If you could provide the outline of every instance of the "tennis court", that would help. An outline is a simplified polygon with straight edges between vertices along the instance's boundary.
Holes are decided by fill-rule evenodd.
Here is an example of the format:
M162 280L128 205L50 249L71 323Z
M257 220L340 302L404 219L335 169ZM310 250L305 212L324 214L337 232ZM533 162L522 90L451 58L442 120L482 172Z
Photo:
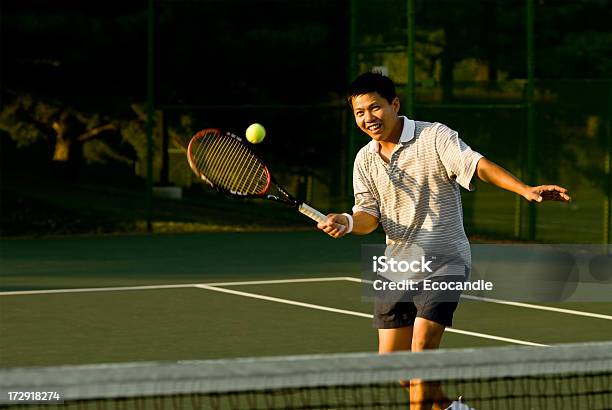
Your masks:
M3 49L0 115L0 409L285 409L612 409L612 85L608 52L610 5L601 1L560 2L525 0L509 7L503 2L437 1L435 7L418 0L362 1L152 0L86 7L80 2L3 1ZM373 326L375 282L379 277L386 286L415 279L442 285L495 284L495 289L463 291L452 327L447 327L440 348L418 352L396 351L406 336L404 331L383 333L381 340L393 353L378 355L378 332ZM459 297L453 288L409 293L444 324L450 305L435 307L434 298ZM414 275L377 275L381 255L398 255ZM417 325L413 342L437 345L441 327ZM371 140L378 141L377 167L367 166L360 149ZM471 180L478 183L476 192L457 191ZM355 216L327 217L328 212L353 211ZM396 319L403 304L385 314L385 320ZM384 228L390 239L403 247L385 246ZM463 240L462 228L472 240L470 250ZM472 259L471 277L466 277L466 259ZM327 224L321 233L312 221Z
M81 237L2 241L1 349L1 367L141 361L196 359L376 351L376 333L371 326L371 303L362 297L359 269L360 244L383 240L380 236L333 240L317 232L287 233L218 233L178 235ZM464 298L457 312L454 327L445 334L443 348L459 347L515 345L542 345L609 340L612 329L612 303L518 304L511 305Z
M56 380L63 385L56 387L81 408L192 408L404 408L407 397L395 380L409 368L425 380L442 380L448 394L464 394L479 408L495 408L498 402L514 408L559 408L558 403L579 408L607 408L610 399L608 358L605 345L584 344L581 351L555 347L549 360L538 351L504 350L570 343L608 341L612 328L612 303L535 304L477 300L467 294L443 340L442 348L492 347L502 350L465 350L442 359L425 355L421 366L410 356L381 364L376 352L377 335L371 324L372 302L364 299L359 266L361 245L384 241L381 235L333 240L319 232L203 233L197 234L69 237L2 240L2 292L0 296L0 364L6 383L34 383L50 388ZM508 379L513 364L517 364L516 378ZM564 366L572 372L558 377ZM340 386L321 387L340 381ZM468 380L450 380L459 375Z

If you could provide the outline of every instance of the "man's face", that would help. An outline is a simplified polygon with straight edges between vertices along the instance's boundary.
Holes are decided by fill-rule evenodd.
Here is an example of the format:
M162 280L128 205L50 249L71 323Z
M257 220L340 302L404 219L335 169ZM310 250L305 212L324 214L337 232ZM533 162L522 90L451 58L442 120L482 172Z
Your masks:
M356 122L359 128L376 141L388 141L393 140L392 133L397 124L400 105L398 97L390 103L377 92L366 93L352 98L352 107Z

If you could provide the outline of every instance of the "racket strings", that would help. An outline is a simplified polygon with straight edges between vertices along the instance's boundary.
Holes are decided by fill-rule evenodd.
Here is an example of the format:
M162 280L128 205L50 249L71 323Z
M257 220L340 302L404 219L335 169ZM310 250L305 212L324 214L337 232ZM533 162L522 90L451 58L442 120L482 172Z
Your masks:
M245 165L238 175L238 180L241 181L238 186L238 190L248 192L249 185L252 185L252 181L246 176L249 175L249 171L251 167L250 162L252 162L252 159L246 158L241 158ZM245 154L242 155L246 156Z
M216 180L219 175L219 170L211 160L211 157L218 148L221 141L215 138L214 139L210 133L204 137L197 139L197 149L194 156L196 166L201 174L203 169L202 164L210 164L208 171L205 176L205 177L211 181Z
M197 161L197 168L212 182L217 183L223 176L223 171L222 167L225 163L215 160L215 153L221 151L227 143L227 141L222 139L214 138L214 134L207 134L206 137L199 139L199 147Z
M193 141L195 145L191 150L192 161L197 173L204 177L208 182L217 187L237 194L248 195L258 194L264 192L268 185L268 174L265 165L246 147L234 137L212 131Z
M227 170L231 164L225 160L225 154L230 143L229 138L217 138L215 134L209 134L205 137L200 139L201 143L199 152L202 154L198 157L197 166L201 173L215 185L227 189L228 174Z
M263 181L267 186L267 179L266 170L262 163L253 156L247 160L245 158L245 164L244 175L253 175L253 178L242 178L243 183L239 186L247 191L250 191L254 189L259 191L265 189L265 187L259 187L259 184Z
M224 187L229 187L229 185L233 176L233 171L231 168L233 164L228 160L222 160L217 163L211 162L214 166L213 170L216 172L217 185ZM221 140L217 149L217 152L222 153L226 153L231 152L232 146L232 139L226 138Z
M239 181L236 187L238 192L262 192L267 187L267 171L264 165L253 155L249 151L245 149L239 141L233 139L232 144L240 148L239 158L239 162L245 166L238 170L236 180Z
M262 181L260 175L264 168L257 159L249 152L239 148L243 148L240 142L232 138L229 144L228 150L234 150L238 153L237 162L243 165L242 168L230 169L231 165L224 170L226 177L222 180L222 184L232 184L234 187L233 191L238 192L259 192L265 188L265 186L260 186Z

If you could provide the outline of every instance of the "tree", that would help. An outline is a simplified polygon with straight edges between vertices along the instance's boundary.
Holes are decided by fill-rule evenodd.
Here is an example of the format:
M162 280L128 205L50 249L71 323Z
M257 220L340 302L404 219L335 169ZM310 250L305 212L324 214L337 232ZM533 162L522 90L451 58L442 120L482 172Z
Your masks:
M7 103L0 112L0 129L16 142L17 148L25 148L36 143L49 144L47 161L59 172L58 176L71 179L78 177L85 162L90 163L108 163L123 164L133 168L134 162L146 159L146 139L144 129L145 122L139 115L139 110L134 108L131 116L123 118L117 116L111 117L85 111L61 102L40 97L36 98L30 94L16 96Z
M0 114L0 129L4 130L16 141L18 146L25 146L40 138L51 140L54 146L52 160L60 162L78 161L82 155L82 145L88 141L104 136L104 132L117 131L116 123L107 119L103 119L98 115L81 112L58 101L36 99L29 95L22 95L14 98L9 104L5 105Z

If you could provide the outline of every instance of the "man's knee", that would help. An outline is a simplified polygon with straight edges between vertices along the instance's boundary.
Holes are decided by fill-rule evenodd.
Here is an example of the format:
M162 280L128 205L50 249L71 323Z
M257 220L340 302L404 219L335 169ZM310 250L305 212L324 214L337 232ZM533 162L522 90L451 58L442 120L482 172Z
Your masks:
M412 341L411 350L415 352L432 349L436 349L440 346L441 339L445 329L445 326L426 319L418 318L415 323Z

